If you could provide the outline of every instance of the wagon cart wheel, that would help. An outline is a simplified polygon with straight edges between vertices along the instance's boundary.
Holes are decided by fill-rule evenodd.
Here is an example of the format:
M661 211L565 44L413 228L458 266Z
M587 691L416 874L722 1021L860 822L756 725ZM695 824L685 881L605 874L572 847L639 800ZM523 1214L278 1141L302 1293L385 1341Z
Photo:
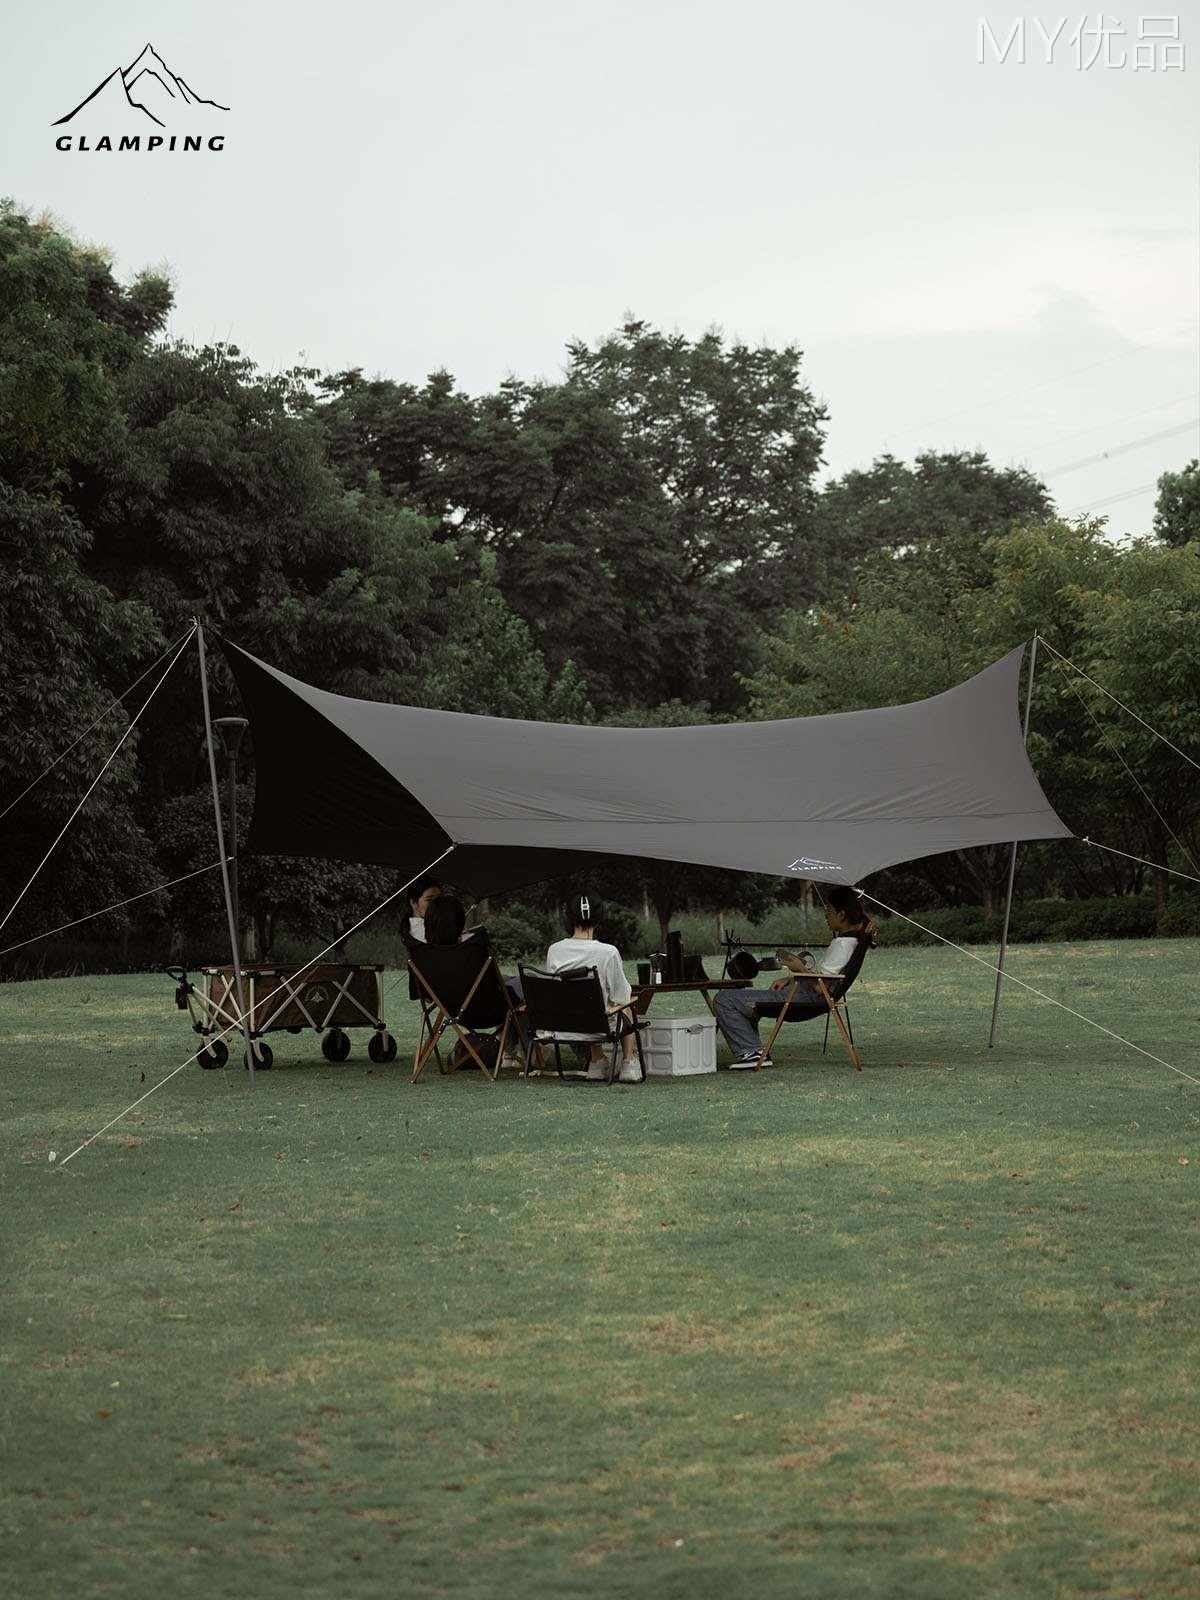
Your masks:
M201 1067L207 1070L214 1070L224 1067L228 1061L229 1053L228 1048L223 1039L216 1039L204 1046L198 1053L197 1058Z
M340 1063L347 1059L351 1050L351 1043L350 1036L342 1030L334 1028L327 1031L323 1037L321 1043L322 1052L326 1059L333 1063Z
M262 1071L270 1070L273 1065L273 1053L269 1045L261 1041L255 1041L254 1045L255 1057L255 1069ZM249 1070L249 1061L248 1056L244 1054L244 1064Z
M386 1030L373 1032L368 1044L368 1054L372 1062L379 1064L389 1063L395 1060L398 1053L398 1045L396 1039Z

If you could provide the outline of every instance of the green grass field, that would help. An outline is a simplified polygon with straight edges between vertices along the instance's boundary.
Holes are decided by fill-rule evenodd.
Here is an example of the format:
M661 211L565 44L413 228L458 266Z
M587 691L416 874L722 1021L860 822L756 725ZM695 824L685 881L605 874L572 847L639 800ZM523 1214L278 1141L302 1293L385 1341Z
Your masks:
M997 1050L986 1051L990 975L950 951L901 950L873 954L853 1003L866 1070L856 1075L815 1024L786 1028L774 1071L606 1089L461 1075L408 1085L406 1065L370 1068L360 1035L347 1066L324 1064L311 1036L279 1036L276 1068L248 1092L244 1072L188 1069L64 1169L51 1165L188 1053L192 1039L165 977L71 979L0 987L6 1105L3 1542L5 1592L17 1596L564 1596L727 1597L1195 1596L1200 1590L1197 1247L1200 1243L1200 1088L1014 988ZM1195 942L1015 949L1012 970L1199 1078ZM409 1048L415 1031L401 987L392 1023Z

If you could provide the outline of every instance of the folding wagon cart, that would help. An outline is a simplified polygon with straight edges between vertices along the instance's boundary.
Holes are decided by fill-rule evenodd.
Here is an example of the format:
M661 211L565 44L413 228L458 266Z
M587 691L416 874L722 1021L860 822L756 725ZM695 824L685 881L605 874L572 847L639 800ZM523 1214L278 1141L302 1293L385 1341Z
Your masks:
M262 1036L271 1031L303 1032L307 1028L321 1034L321 1052L330 1063L344 1062L352 1052L349 1028L370 1027L367 1054L377 1065L394 1061L398 1043L387 1029L384 1014L383 966L330 963L288 966L274 963L242 965L242 977L246 988L248 1029L256 1069L270 1069L274 1054ZM241 1026L235 969L231 964L201 967L198 987L181 968L166 969L177 982L176 1004L190 1015L193 1029L205 1041L196 1058L203 1069L223 1068L230 1054L222 1034Z

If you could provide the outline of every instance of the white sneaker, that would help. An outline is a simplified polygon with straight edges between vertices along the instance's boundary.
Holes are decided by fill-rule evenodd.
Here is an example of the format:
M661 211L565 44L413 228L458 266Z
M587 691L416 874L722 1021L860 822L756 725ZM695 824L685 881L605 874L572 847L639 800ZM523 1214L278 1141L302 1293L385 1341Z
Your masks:
M635 1062L625 1061L621 1066L618 1075L618 1081L624 1083L638 1083L642 1081L638 1066Z
M589 1081L603 1081L607 1078L608 1070L607 1063L602 1060L599 1062L591 1062L588 1067L587 1072L587 1077Z

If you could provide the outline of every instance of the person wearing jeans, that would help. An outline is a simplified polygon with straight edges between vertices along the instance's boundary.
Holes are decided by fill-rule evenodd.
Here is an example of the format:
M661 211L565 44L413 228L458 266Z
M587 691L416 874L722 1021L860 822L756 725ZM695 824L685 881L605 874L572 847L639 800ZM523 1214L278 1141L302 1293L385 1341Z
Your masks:
M777 1017L788 1003L784 991L796 985L789 1009L795 1006L798 1019L823 1002L820 991L808 974L830 977L840 975L856 950L858 938L872 938L875 927L862 908L861 900L852 888L837 888L829 892L825 903L826 921L833 938L816 961L810 955L781 957L793 975L775 980L769 990L739 989L717 991L715 1002L716 1020L733 1053L731 1068L744 1070L757 1065L762 1047L757 1025L761 1016ZM770 1058L763 1058L763 1067L772 1065Z

